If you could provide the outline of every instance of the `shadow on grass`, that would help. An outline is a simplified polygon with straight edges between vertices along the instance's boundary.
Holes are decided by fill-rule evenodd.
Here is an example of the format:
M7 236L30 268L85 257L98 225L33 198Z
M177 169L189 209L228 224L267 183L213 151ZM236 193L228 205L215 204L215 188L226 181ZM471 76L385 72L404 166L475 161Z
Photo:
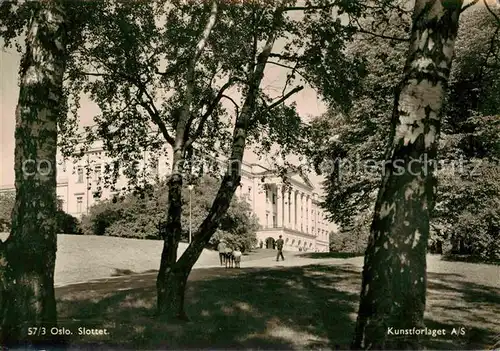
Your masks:
M310 253L298 254L297 257L303 258L322 259L331 258L348 259L346 258L361 257L365 255L362 253L356 253L336 252L314 252Z
M291 349L344 348L349 344L351 332L354 326L350 314L354 313L358 298L356 291L359 283L359 273L350 267L301 267L286 269L256 269L227 270L222 268L193 270L187 287L186 306L191 322L181 324L157 321L154 316L156 300L155 273L142 274L98 282L63 287L57 290L60 321L73 331L72 344L92 343L93 347L101 343L108 346L148 349L185 349L200 348L223 349ZM76 335L78 328L84 326L91 328L108 328L111 335L91 338ZM326 313L333 309L336 313Z
M134 275L148 273L154 273L158 271L156 270L148 270L144 272L140 273L139 272L135 272L129 269L123 269L115 268L113 273L110 275L113 277L117 277Z
M147 273L63 287L56 290L60 321L60 325L72 330L71 347L134 349L345 349L349 347L354 326L359 296L360 272L358 268L346 264L341 266L316 265L300 267L265 269L255 268L243 268L239 270L227 270L223 268L197 269L192 271L188 284L186 298L186 310L192 321L183 323L160 321L154 317L156 300L155 273ZM437 310L442 303L449 313L443 317L438 313L425 316L428 328L438 327L449 330L465 325L469 333L462 337L447 337L425 339L426 347L436 349L483 349L490 345L496 333L496 320L488 324L483 321L487 313L495 312L494 306L498 301L498 290L457 280L456 275L436 274L430 273L428 305ZM97 328L107 328L110 334L106 336L78 336L78 327ZM449 307L466 306L463 310ZM487 301L484 305L475 301Z
M465 349L469 350L486 349L496 349L495 345L500 335L500 323L498 317L500 313L500 289L468 282L461 275L444 273L432 273L428 275L429 279L427 293L426 324L427 328L446 329L448 336L443 338L430 338L428 346L434 349Z

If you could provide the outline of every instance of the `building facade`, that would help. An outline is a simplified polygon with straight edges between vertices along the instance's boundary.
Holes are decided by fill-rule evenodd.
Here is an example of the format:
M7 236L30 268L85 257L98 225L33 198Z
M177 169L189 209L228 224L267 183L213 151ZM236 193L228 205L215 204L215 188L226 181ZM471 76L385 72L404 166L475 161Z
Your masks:
M284 178L260 164L243 162L240 167L241 177L240 185L235 195L248 202L258 219L261 228L257 233L258 243L264 247L273 248L280 234L285 242L284 251L329 252L329 236L332 226L326 219L323 211L319 205L320 199L309 179L305 176L290 171ZM100 197L94 196L102 181L104 170L112 161L106 155L101 142L96 142L85 154L81 160L65 160L59 155L57 165L57 194L64 211L78 218L89 212L90 207L100 200L110 198L114 193L108 188L100 187ZM149 166L149 176L162 178L168 175L171 168L172 155L170 147L165 147L163 152L152 155L145 151L137 166L138 170ZM115 184L116 189L124 188L128 185L127 177L121 173ZM15 191L13 185L2 186L1 192Z

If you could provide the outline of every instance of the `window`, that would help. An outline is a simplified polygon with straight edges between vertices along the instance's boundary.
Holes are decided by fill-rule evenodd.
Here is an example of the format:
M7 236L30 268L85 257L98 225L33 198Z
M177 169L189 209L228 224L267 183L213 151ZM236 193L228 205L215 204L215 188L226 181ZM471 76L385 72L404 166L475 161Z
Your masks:
M95 167L95 179L96 181L100 181L101 177L101 165L99 164L98 163Z
M269 203L269 192L266 188L266 194L265 192L266 196L265 194L266 198L266 203Z
M277 226L276 215L273 215L273 227L276 228Z
M248 194L251 195L252 188L250 185L248 188Z
M269 226L269 215L270 214L266 213L266 228L270 227Z
M83 211L83 196L78 196L76 197L77 203L77 213L82 213Z
M272 195L272 204L276 204L276 195L274 192Z
M83 183L83 169L82 167L78 167L77 172L77 183Z

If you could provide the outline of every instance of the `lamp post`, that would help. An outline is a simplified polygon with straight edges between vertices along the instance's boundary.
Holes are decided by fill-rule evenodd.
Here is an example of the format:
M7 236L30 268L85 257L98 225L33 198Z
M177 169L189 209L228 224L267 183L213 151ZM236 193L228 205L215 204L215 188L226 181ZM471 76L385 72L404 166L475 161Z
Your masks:
M191 207L192 199L192 191L194 187L192 184L190 184L188 185L189 193L189 244L191 243L192 239L192 205Z

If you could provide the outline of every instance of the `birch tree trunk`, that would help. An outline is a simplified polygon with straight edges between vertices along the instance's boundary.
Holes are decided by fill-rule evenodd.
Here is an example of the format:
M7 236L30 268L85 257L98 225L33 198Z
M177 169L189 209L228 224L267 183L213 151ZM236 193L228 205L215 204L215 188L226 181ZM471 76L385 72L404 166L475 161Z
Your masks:
M157 278L157 311L159 315L172 316L182 319L187 319L184 309L184 293L187 276L176 264L177 258L177 251L182 231L181 219L182 213L182 203L183 165L185 160L186 144L189 135L192 99L195 86L195 71L197 63L205 47L210 34L214 26L218 13L218 2L214 0L211 7L211 12L203 32L197 44L186 75L186 89L184 93L183 102L176 127L173 149L173 157L172 172L169 182L167 220L160 229L164 242L159 271Z
M57 123L61 114L63 78L67 55L67 35L64 9L60 2L55 0L40 3L34 11L29 24L26 40L26 51L22 58L20 68L20 92L16 111L15 150L15 177L16 199L12 217L12 230L6 242L2 243L0 263L2 289L0 304L2 323L1 338L4 345L23 343L29 339L28 327L40 327L40 338L54 338L48 335L50 327L56 325L56 305L54 291L54 273L57 245L55 216L57 208L56 177Z
M367 249L365 255L361 296L357 322L352 349L419 349L420 338L416 335L392 335L394 329L407 329L410 334L414 333L413 328L423 328L426 296L426 255L429 230L429 214L433 207L436 181L432 174L433 168L432 160L436 158L443 100L450 72L462 1L428 0L416 0L414 11L410 47L404 71L404 77L397 91L392 119L392 131L385 164L382 183L378 196Z
M218 228L220 221L228 209L235 192L240 183L241 177L241 169L248 132L255 110L255 106L264 72L266 65L273 48L277 35L276 29L282 17L282 7L278 6L273 17L273 29L269 35L263 49L258 56L249 78L249 88L245 98L242 109L235 122L231 147L231 154L228 161L228 166L218 191L207 216L200 226L193 235L193 240L176 264L174 269L177 273L177 279L175 288L178 295L176 300L184 303L185 290L188 277L193 267L212 236ZM184 307L182 304L181 308L183 312ZM303 88L294 90L298 91Z
M188 276L203 250L218 227L220 221L229 208L232 199L241 179L241 168L249 126L253 117L255 106L264 72L268 60L275 42L277 34L276 29L283 14L282 7L278 5L273 17L273 28L261 52L257 57L256 64L252 66L252 70L248 81L249 87L241 112L236 119L231 148L231 155L228 161L228 166L215 199L207 216L193 236L192 242L177 262L171 269L171 273L166 285L170 291L169 300L164 301L169 305L165 309L176 311L177 316L187 319L184 309L184 299ZM301 87L293 92L299 91Z

